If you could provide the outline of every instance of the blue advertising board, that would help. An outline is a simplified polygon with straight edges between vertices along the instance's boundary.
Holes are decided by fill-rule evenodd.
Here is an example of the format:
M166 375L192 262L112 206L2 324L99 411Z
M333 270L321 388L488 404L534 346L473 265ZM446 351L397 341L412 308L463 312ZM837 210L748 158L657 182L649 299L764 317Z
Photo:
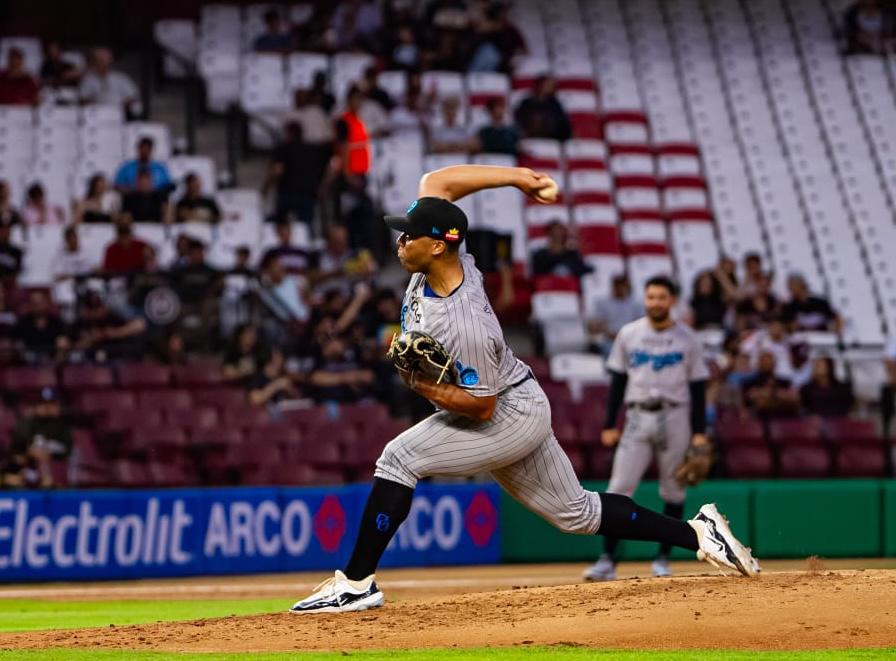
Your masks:
M0 496L0 582L59 580L84 580L335 569L343 566L350 554L369 487L363 484L330 488L258 488L29 492L9 492ZM424 483L417 487L409 516L396 533L381 562L383 567L496 563L500 560L498 490L494 485L436 485Z

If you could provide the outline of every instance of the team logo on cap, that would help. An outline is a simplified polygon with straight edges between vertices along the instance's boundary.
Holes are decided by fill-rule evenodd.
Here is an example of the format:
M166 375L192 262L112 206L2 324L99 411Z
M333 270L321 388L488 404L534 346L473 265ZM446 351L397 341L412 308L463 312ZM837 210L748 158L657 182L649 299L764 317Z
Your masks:
M409 206L407 209L406 214L408 214L416 208L418 204L418 200L414 200Z
M458 241L460 237L459 236L459 230L456 228L451 228L445 233L444 238L447 241Z

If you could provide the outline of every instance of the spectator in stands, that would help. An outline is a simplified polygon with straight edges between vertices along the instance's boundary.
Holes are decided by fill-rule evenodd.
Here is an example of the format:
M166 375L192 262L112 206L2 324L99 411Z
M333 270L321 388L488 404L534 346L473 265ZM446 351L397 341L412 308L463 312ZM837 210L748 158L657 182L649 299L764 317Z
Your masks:
M45 86L54 87L68 87L76 85L80 79L81 73L74 63L64 58L60 44L55 41L49 41L44 43L44 56L40 71L40 79Z
M858 0L847 9L844 16L844 27L847 54L871 54L880 55L896 52L896 27L892 10L892 6L884 9L880 0Z
M881 388L880 404L882 421L882 429L885 437L889 437L890 429L893 418L896 413L896 334L889 339L884 354L884 362L886 373L886 379Z
M421 59L421 51L416 31L413 25L409 23L400 24L395 32L395 40L390 50L391 58L391 69L415 70L419 67Z
M193 237L187 233L184 232L179 234L175 240L175 254L169 266L170 269L174 269L186 266L189 262L189 251L190 241Z
M26 409L26 414L18 423L12 433L12 445L9 457L2 471L2 486L25 488L50 488L55 486L52 468L52 460L64 460L69 457L73 444L72 432L69 425L62 416L62 410L58 394L55 389L47 387L41 390L36 403Z
M807 283L802 276L794 274L789 276L787 280L787 285L791 298L781 309L782 315L790 326L793 332L806 331L819 331L840 332L842 325L842 320L826 299L810 295Z
M350 281L357 280L365 280L373 276L377 270L377 265L370 252L365 248L356 251L350 247L347 228L343 225L332 225L327 228L326 234L325 245L318 258L317 271L315 278L320 292L335 285L347 292L350 288Z
M275 255L271 255L261 264L263 289L262 293L275 310L275 314L283 321L305 323L310 319L311 310L307 280L301 276L288 274L280 259Z
M190 361L190 357L187 352L183 335L178 330L174 329L167 332L159 346L157 352L157 358L160 363L172 366L186 366Z
M171 219L167 193L154 189L152 175L148 169L142 169L137 172L136 187L124 194L122 205L122 219L129 223L137 222L158 223L170 223Z
M309 97L310 103L318 105L329 115L333 110L335 106L335 97L328 89L328 85L327 74L323 71L317 71L314 75L312 82L312 86L309 92Z
M116 222L121 208L121 199L119 193L110 187L105 175L101 173L96 173L89 179L85 197L76 203L74 209L74 223L105 223Z
M7 67L0 72L0 105L36 105L39 100L40 89L36 80L29 74L24 65L24 55L21 49L14 47L7 52Z
M18 325L18 317L13 306L9 300L4 287L0 286L0 364L4 364L10 362L19 358L14 346Z
M466 43L461 32L456 29L437 29L435 34L434 47L424 52L424 63L426 68L432 70L449 71L461 73L467 71L468 58L464 47Z
M581 276L592 271L591 267L586 264L578 250L570 246L569 228L562 221L553 221L547 227L548 242L547 246L534 252L532 256L532 272L534 276L547 275L581 278Z
M262 258L261 262L266 264L271 257L277 257L288 274L308 277L311 272L316 266L316 255L311 251L297 246L292 243L292 224L287 220L281 220L276 223L277 245L269 249Z
M390 111L395 107L395 103L387 91L379 85L378 78L378 71L376 67L371 66L366 69L362 80L360 84L361 89L366 95L368 99L378 104L384 112Z
M38 363L47 361L63 355L69 347L69 342L66 331L66 327L60 316L52 309L50 301L46 293L38 289L30 292L25 313L20 316L17 331L17 338L24 348L26 361L30 363Z
M547 138L564 141L571 137L571 126L568 116L554 93L554 80L550 76L542 75L535 79L532 94L524 98L516 109L514 114L516 123L521 129L524 136L530 138Z
M743 258L744 282L739 286L738 293L738 298L742 300L753 297L759 289L764 289L766 284L771 285L771 277L763 271L762 260L761 256L757 253L747 253Z
M124 192L136 188L141 172L148 172L151 177L151 190L162 192L166 197L174 187L167 168L164 163L153 159L154 140L148 136L143 136L138 141L137 145L136 158L124 162L119 168L115 177L115 187Z
M293 50L295 45L289 30L284 24L282 17L277 9L268 9L264 15L264 20L266 28L264 33L255 38L253 45L253 51L258 52L287 53Z
M586 312L587 326L590 333L602 336L598 343L603 353L607 354L616 335L624 325L644 315L643 305L640 300L632 295L631 286L627 277L623 274L617 274L612 278L610 296L584 301L584 308Z
M400 332L400 317L401 301L394 290L386 287L373 293L363 309L361 315L361 321L364 331L364 335L369 338L373 338L378 346L382 348L387 348L395 334Z
M829 357L817 357L812 362L811 380L800 388L800 399L802 408L805 413L825 417L840 417L849 415L854 403L854 398L850 384L838 380L835 375L833 360Z
M76 302L75 289L75 278L89 273L95 269L96 265L85 253L81 247L76 225L70 225L65 228L63 235L64 244L53 262L53 278L54 282L53 297L56 304L62 307L66 317L70 317Z
M249 378L262 369L267 359L266 357L267 351L259 340L256 328L251 323L243 323L234 330L229 346L224 354L224 364L222 370L225 380L232 382L247 383Z
M477 145L470 133L469 127L459 118L460 104L460 99L453 97L442 99L441 106L441 124L429 127L429 149L430 153L466 152L474 150Z
M34 183L26 190L26 203L22 210L22 218L26 226L43 225L61 225L65 223L64 211L60 207L51 204L47 201L43 186L39 183Z
M321 346L319 355L308 378L312 396L316 402L333 402L343 404L357 401L370 391L375 379L373 371L364 367L360 361L358 350L347 343L345 339L337 335L331 335L324 340Z
M74 329L75 348L86 353L93 361L102 362L111 359L136 359L143 356L143 342L146 325L145 319L138 317L128 319L109 310L102 298L95 292L91 292L86 295L84 306Z
M4 287L9 288L13 285L22 268L24 254L22 250L16 246L12 245L10 240L11 230L11 225L0 224L0 282Z
M88 69L80 81L79 90L79 95L82 102L91 104L114 105L122 107L129 118L137 118L141 112L139 88L127 74L112 69L113 60L111 50L104 48L96 48L90 53L88 61Z
M11 203L11 195L8 182L4 180L0 180L0 226L10 227L22 223L21 216Z
M759 354L757 369L756 373L743 382L743 395L745 403L754 413L763 419L773 417L784 417L796 414L799 407L799 393L791 386L790 381L777 375L776 361L773 353L766 351Z
M292 216L312 229L319 192L332 154L331 146L327 143L310 144L304 141L302 126L295 122L290 122L286 128L286 140L274 150L273 157L264 187L265 192L272 189L276 191L275 220L289 220Z
M712 271L702 271L695 279L693 287L693 294L690 302L691 324L697 330L723 327L728 307L722 287L714 276Z
M221 212L214 198L207 195L203 195L201 178L195 173L191 172L187 174L184 180L185 193L176 204L175 213L175 221L179 223L190 222L196 222L216 224L221 220Z
M791 345L786 326L780 318L772 318L765 326L749 333L740 340L740 351L750 357L751 366L756 370L761 353L771 353L775 358L777 375L792 380L794 372L791 356Z
M293 109L287 113L284 119L284 129L288 136L288 126L290 122L296 122L301 128L302 142L317 146L325 146L331 151L334 138L334 128L330 117L321 104L312 102L311 93L308 89L296 89L293 98Z
M422 94L418 87L409 87L406 93L404 101L394 107L389 116L389 128L391 133L396 133L404 131L420 131L424 129Z
M204 242L191 237L188 242L187 262L171 271L173 286L183 305L193 308L199 306L205 308L209 304L215 304L222 285L220 273L206 262Z
M518 54L523 54L527 52L525 41L520 32L509 20L509 5L503 2L491 2L483 13L481 20L477 21L475 26L476 32L475 39L476 43L469 68L470 71L497 71L510 72L512 58Z
M770 275L760 274L751 284L749 288L744 287L740 290L753 292L740 301L735 307L735 330L747 330L759 328L773 319L778 317L780 313L780 304L777 298L771 292L772 281Z
M285 362L283 354L280 350L276 348L270 351L263 367L248 379L248 400L254 406L260 407L278 403L284 400L298 397L299 393L292 381L285 371Z
M479 151L490 153L501 153L516 156L519 137L518 129L506 120L507 104L503 98L492 98L485 104L489 114L489 123L479 128L477 135Z
M251 265L251 249L246 245L236 246L234 253L234 264L231 270L234 274L243 275L253 275L255 272Z
M330 24L330 29L324 37L330 46L337 51L359 49L369 51L377 50L377 34L383 25L382 12L379 3L366 0L349 0L339 4L332 16Z
M115 274L126 274L144 270L147 264L149 248L147 244L133 236L132 228L129 222L120 222L117 226L116 239L106 247L104 256L103 269L106 273Z

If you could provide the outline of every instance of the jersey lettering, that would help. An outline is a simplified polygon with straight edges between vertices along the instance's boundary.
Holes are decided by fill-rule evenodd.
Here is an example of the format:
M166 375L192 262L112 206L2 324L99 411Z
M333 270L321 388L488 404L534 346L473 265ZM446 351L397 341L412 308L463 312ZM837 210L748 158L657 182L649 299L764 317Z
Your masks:
M636 368L649 363L654 371L658 372L667 367L675 366L683 361L685 355L681 352L674 352L654 354L641 350L634 350L631 354L629 360L629 367Z

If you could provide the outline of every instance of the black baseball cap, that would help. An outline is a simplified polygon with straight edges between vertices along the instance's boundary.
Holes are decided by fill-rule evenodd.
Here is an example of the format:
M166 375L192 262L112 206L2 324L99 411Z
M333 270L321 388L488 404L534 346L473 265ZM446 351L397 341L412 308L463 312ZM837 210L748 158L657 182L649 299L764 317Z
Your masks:
M390 228L407 234L413 237L420 237L425 236L451 244L459 244L464 240L468 229L468 221L466 215L458 206L447 200L436 197L422 197L412 202L404 216L385 216L384 220Z

